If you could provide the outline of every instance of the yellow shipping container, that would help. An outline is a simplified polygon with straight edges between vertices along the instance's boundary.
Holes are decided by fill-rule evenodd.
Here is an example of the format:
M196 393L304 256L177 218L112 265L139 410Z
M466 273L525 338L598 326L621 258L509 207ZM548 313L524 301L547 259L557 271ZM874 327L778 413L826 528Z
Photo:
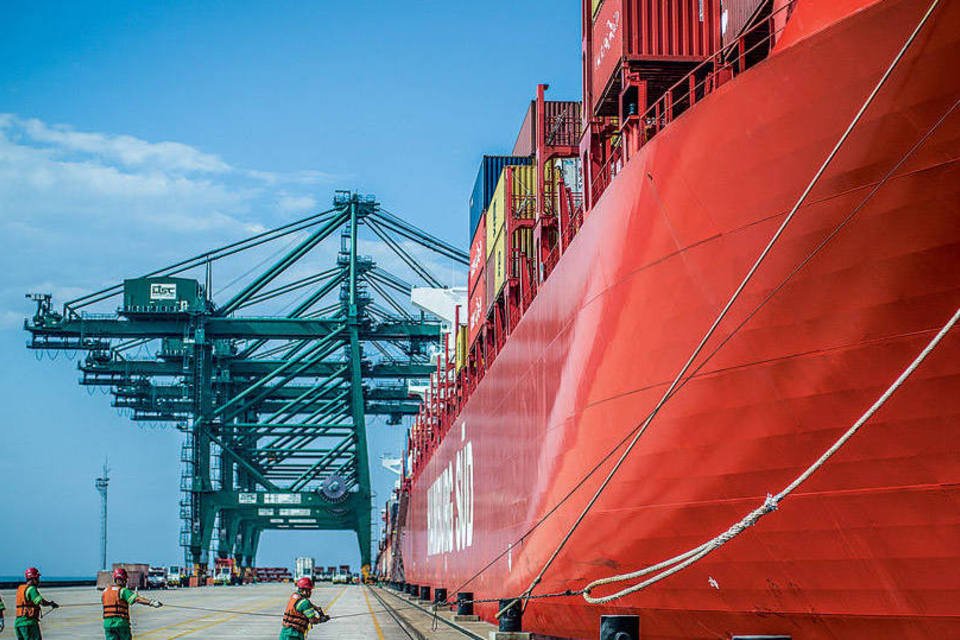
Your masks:
M461 325L458 329L456 343L456 369L458 372L465 366L468 355L468 327L465 325Z
M506 244L506 235L502 229L493 242L493 252L488 260L487 269L493 269L492 276L493 290L487 292L488 301L491 303L501 291L505 282L507 265Z
M513 179L511 198L510 214L517 219L533 219L536 215L536 169L534 165L511 166Z
M531 165L507 166L501 173L486 213L486 225L487 255L488 259L493 253L496 239L503 228L507 215L516 218L531 218L535 217L536 199L536 174L535 167ZM507 175L511 175L510 204L507 203Z
M496 238L503 228L504 224L505 200L505 184L504 175L502 172L485 214L486 226L486 256L488 260L494 251Z

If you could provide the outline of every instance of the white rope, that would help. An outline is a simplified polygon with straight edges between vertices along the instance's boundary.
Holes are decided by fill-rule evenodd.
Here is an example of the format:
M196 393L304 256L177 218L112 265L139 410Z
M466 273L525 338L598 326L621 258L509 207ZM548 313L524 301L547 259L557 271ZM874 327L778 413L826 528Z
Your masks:
M647 416L617 461L529 586L519 599L527 601L538 584L607 487L665 403L673 396L675 390L685 374L693 364L728 313L769 254L851 134L906 53L941 0L932 0L931 4L863 103L845 130L795 203L689 357L660 399Z
M590 604L603 604L641 590L672 575L689 566L734 538L757 522L765 515L777 509L780 502L788 496L822 466L874 415L920 365L960 319L960 307L911 363L870 407L860 417L847 431L812 464L776 495L768 494L762 505L748 514L723 533L703 544L684 553L634 572L607 577L593 581L584 588L583 598ZM599 597L589 596L590 592L598 586L625 581L648 575L657 571L661 572L648 579L610 595Z

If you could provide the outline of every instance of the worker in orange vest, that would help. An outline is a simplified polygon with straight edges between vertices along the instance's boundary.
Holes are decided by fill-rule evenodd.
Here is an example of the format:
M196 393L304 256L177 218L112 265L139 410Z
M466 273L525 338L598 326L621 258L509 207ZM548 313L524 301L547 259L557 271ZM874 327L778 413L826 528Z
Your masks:
M161 607L162 603L142 597L135 592L127 588L128 575L126 570L121 567L113 571L114 585L105 588L102 596L104 628L106 640L132 640L129 607L133 604L142 604L157 608Z
M60 606L55 602L44 599L37 588L40 580L40 571L33 566L25 570L25 584L19 586L16 595L16 613L15 628L17 640L42 640L42 635L39 623L42 605L56 608Z
M330 617L324 614L321 608L314 605L310 600L314 586L312 579L308 577L302 577L296 583L297 591L291 595L284 613L281 632L279 636L280 640L304 640L308 629L313 625L329 621Z

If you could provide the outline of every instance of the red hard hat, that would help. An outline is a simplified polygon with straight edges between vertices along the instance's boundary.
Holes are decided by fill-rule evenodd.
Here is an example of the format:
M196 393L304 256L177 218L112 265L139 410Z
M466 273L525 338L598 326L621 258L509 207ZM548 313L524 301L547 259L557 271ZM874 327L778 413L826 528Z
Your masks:
M123 567L114 569L113 574L113 578L116 582L116 580L121 580L125 581L129 578L127 572Z
M39 570L35 567L30 567L25 570L24 576L26 580L36 579L40 579L40 574Z
M314 584L312 579L308 577L303 577L296 581L296 586L301 589L314 589Z

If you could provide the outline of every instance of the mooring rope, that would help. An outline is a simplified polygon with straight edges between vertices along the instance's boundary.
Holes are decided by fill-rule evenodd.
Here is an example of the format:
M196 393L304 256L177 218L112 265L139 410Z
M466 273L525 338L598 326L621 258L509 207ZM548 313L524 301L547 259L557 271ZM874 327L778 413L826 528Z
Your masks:
M927 357L960 319L960 307L924 348L883 393L840 438L835 441L820 457L777 494L773 495L768 494L762 505L752 511L722 534L693 549L658 563L633 572L602 578L589 583L583 590L583 599L592 604L603 604L641 590L691 565L740 534L767 514L776 510L781 502L820 468L853 437L902 385ZM598 586L625 581L644 576L657 571L661 572L648 579L610 595L599 597L590 596L590 592Z

